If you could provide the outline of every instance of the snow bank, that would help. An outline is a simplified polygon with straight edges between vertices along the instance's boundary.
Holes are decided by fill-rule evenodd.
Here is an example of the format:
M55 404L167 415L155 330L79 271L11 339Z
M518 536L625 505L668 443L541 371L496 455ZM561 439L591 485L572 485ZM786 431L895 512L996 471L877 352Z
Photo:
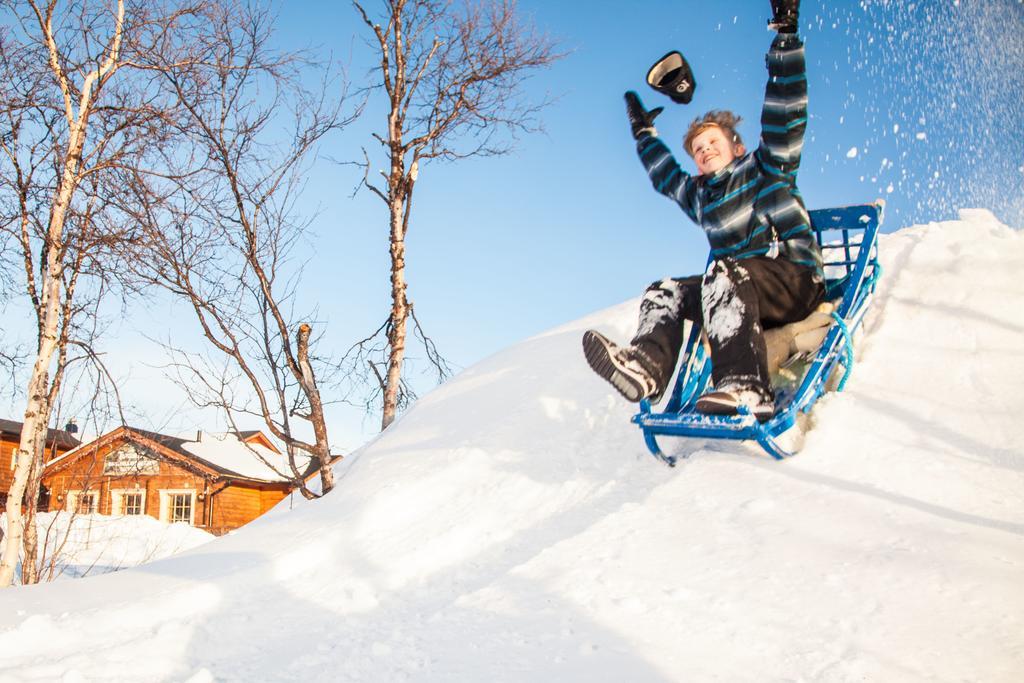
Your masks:
M65 512L39 513L36 518L38 534L43 552L43 580L83 577L116 571L173 555L199 546L213 539L213 535L185 524L168 524L146 516L111 516L95 514L71 515ZM6 516L0 516L0 529L6 530Z
M188 553L120 573L0 593L0 679L432 681L950 680L1015 681L1024 669L1024 449L1017 406L1024 378L1019 267L1024 261L1024 238L984 212L968 212L959 221L909 228L882 238L883 279L847 392L823 399L801 456L779 464L745 444L677 440L669 449L691 457L674 471L651 460L629 418L633 410L588 370L580 351L580 335L588 326L625 339L635 323L635 300L539 335L485 360L423 399L383 435L338 467L338 489L327 498L264 516L241 530Z

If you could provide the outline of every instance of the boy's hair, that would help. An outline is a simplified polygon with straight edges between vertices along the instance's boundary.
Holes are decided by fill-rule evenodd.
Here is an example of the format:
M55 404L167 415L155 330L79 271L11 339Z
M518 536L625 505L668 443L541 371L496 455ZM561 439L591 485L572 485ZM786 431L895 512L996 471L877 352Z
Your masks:
M684 146L686 153L693 157L691 146L694 139L700 134L712 127L719 127L728 139L735 145L742 144L742 140L736 128L742 119L728 110L713 110L696 119L691 123L684 139Z

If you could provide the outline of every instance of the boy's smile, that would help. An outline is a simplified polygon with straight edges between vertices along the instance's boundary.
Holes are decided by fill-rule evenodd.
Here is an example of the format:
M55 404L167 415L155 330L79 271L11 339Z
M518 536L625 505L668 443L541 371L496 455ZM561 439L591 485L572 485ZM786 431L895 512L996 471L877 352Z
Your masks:
M700 175L707 175L715 173L729 164L744 153L744 148L742 144L734 146L727 138L722 129L717 126L712 126L694 137L691 145L692 153Z

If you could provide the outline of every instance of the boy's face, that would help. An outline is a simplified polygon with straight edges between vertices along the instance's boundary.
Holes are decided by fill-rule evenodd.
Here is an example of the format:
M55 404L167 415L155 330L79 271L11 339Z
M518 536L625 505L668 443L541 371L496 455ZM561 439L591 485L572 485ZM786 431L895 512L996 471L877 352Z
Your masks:
M706 175L715 173L729 164L736 158L744 154L744 145L734 145L726 136L723 130L717 126L712 126L698 134L691 143L692 154L697 166L700 175Z

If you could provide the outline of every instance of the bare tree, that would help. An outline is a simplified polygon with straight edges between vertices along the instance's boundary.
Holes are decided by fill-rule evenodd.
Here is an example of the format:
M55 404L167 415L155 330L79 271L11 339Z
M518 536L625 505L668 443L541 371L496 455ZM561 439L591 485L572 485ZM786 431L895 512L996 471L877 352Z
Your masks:
M0 5L7 27L0 35L0 80L3 84L0 186L4 213L0 228L17 246L25 294L36 319L36 347L25 391L26 406L13 483L6 502L8 530L0 560L0 587L10 586L23 545L23 583L37 580L34 514L47 427L69 363L74 362L76 347L92 358L93 326L99 304L113 289L128 290L123 256L138 239L137 230L123 203L124 169L138 168L161 143L166 116L147 71L138 67L138 59L189 19L194 9L186 5L163 7L160 3L126 4L125 0L59 2L55 0L3 0Z
M342 114L343 92L327 74L316 86L306 86L317 66L301 53L278 52L271 48L272 16L268 9L225 1L211 7L205 18L210 31L207 41L194 44L187 60L176 50L155 52L148 58L167 93L178 101L183 115L172 125L179 144L167 165L175 170L162 178L140 175L132 186L148 208L138 219L147 229L153 253L144 275L186 301L212 351L212 355L187 353L167 342L178 382L196 405L218 407L237 432L236 418L256 416L285 447L291 470L285 473L308 498L317 495L306 486L307 461L320 473L322 494L334 487L328 431L318 378L326 369L313 352L312 324L295 312L300 266L291 257L307 226L297 210L305 174L321 138L352 120ZM297 420L308 426L312 439L302 436Z
M17 231L24 263L25 283L37 320L37 351L26 393L27 402L13 481L6 503L8 530L0 563L0 586L10 585L22 546L24 527L22 503L35 501L35 492L28 487L41 469L46 428L65 367L67 339L70 331L75 289L86 252L73 248L75 238L88 231L68 230L69 225L88 226L92 221L77 215L72 204L89 169L86 146L90 120L98 98L119 67L125 7L119 3L109 36L99 43L100 51L81 59L63 52L58 42L62 27L54 28L55 1L44 7L31 0L23 6L5 2L3 10L18 19L28 38L21 43L5 35L4 73L0 80L12 77L26 89L22 92L8 91L5 106L10 131L4 139L6 189L15 193L17 210L8 219L5 229ZM59 88L63 106L44 98L52 82ZM53 181L36 181L36 174L44 174L55 168ZM48 222L42 226L39 211L48 203ZM44 78L40 65L48 65L50 71ZM25 578L31 583L34 572L31 568Z
M514 1L504 0L382 0L379 16L368 13L362 0L352 4L374 37L369 41L379 60L375 79L387 102L387 123L382 133L374 134L388 166L381 187L370 177L371 158L366 154L364 185L387 205L389 229L391 312L377 333L355 346L350 356L358 365L369 360L377 376L383 406L382 429L388 427L406 398L403 371L410 317L426 348L428 357L443 379L447 368L412 313L412 303L407 294L405 241L409 230L413 191L421 164L432 159L456 160L474 156L500 155L510 151L516 134L538 130L537 112L547 103L531 104L524 94L524 81L535 71L548 66L560 57L552 41L536 32L518 17ZM384 373L378 371L372 351L382 350ZM382 345L374 342L382 333L386 339Z

